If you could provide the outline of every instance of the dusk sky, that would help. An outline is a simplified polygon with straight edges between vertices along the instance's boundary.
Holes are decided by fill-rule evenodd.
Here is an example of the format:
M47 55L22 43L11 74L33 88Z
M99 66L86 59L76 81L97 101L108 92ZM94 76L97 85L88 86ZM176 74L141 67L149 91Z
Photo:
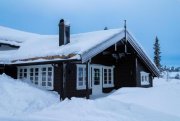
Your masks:
M169 65L180 66L180 0L0 0L0 26L8 27L24 31L42 34L58 34L58 23L61 18L69 21L71 25L71 33L73 34L92 31L101 30L106 26L110 29L113 28L119 28L123 27L123 22L125 18L127 21L127 26L129 31L134 35L144 48L148 55L153 59L153 44L157 35L159 39L161 47L162 65Z

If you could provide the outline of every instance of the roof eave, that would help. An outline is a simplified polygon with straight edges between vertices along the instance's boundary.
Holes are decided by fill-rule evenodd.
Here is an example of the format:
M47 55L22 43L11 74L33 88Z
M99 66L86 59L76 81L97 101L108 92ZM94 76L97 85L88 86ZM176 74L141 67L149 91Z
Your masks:
M151 73L152 71L154 75L158 77L160 76L160 72L158 68L153 64L149 57L148 57L140 46L139 47L137 42L136 44L136 42L129 32L127 32L128 39L127 40L133 47L135 49L139 56L144 62L151 71Z
M120 41L124 38L124 30L118 33L112 37L108 39L102 43L99 44L92 48L81 54L82 63L84 63L91 59L91 58L95 56L109 47L116 43Z

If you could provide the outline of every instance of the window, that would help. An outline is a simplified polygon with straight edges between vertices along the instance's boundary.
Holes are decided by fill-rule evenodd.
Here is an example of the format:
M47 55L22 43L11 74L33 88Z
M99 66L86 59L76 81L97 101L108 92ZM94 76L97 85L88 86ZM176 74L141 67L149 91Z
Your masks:
M35 68L35 75L34 84L38 85L39 72L39 68Z
M86 89L86 65L81 65L83 64L79 65L81 64L77 64L77 89Z
M45 87L46 87L46 68L41 68L42 72L42 86Z
M149 81L149 73L147 73L143 71L140 72L141 80L141 85L149 85L150 84Z
M89 88L92 88L93 85L98 85L102 83L103 83L103 87L106 88L115 86L114 85L114 67L110 66L96 65L90 65L89 68ZM81 64L77 64L77 75L76 86L78 90L86 89L86 65ZM94 67L98 66L97 67L99 68L92 68ZM92 80L94 81L92 85ZM103 82L100 82L101 81Z
M53 79L52 71L52 67L48 67L48 75L47 86L51 86L50 87L52 86L52 80L53 82L52 77Z
M103 87L113 87L114 85L114 76L113 73L114 75L113 68L114 67L104 66L103 66Z
M107 84L108 80L107 82L108 78L107 73L107 69L104 69L104 84Z
M18 67L18 78L21 79L28 79L34 84L40 87L43 87L47 89L52 90L53 88L53 67L50 65L38 65L34 66L26 66Z
M101 80L100 79L100 70L98 69L94 69L94 85L99 85Z
M34 80L34 69L32 68L30 68L30 79L32 83Z

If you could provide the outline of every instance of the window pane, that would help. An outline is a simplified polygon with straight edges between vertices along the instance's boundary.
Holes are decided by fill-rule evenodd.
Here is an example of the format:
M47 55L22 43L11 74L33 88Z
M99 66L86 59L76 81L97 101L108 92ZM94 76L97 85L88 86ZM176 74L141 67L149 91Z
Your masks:
M46 81L46 71L44 72L42 72L42 81ZM44 68L45 71L47 69L45 68ZM43 70L43 69L42 69L42 70Z
M144 76L142 76L142 81L144 81Z
M46 77L42 77L42 81L46 81Z
M52 76L52 72L48 72L48 76Z
M79 81L82 81L83 83L83 77L79 77Z
M42 82L42 86L46 86L46 82Z
M81 81L80 80L78 84L80 85L78 86L83 86L83 82Z
M32 69L31 67L30 72L33 72L33 68Z
M84 73L83 71L84 75L83 74L84 77L84 82L86 79L86 68L84 68Z
M35 68L35 72L38 72L39 69L37 68Z
M48 82L48 86L52 86L52 83L50 82Z
M33 80L33 77L30 77L30 80Z
M35 81L35 84L38 85L38 81Z
M20 69L20 72L24 71L22 70L24 69Z
M51 76L48 76L48 81L51 81Z
M36 81L38 81L38 77L36 75L35 80Z
M27 69L24 69L24 72L27 72Z
M42 68L42 71L46 71L46 68Z
M79 77L83 77L83 68L81 66L79 69Z
M104 84L107 84L107 69L104 69Z
M111 80L112 74L111 69L108 69L109 75L108 73L109 79L110 80Z
M52 67L48 67L48 71L52 71Z
M24 77L26 78L27 77L27 73L24 73Z
M30 73L30 76L33 76L33 73Z
M94 85L99 85L100 83L100 70L98 69L94 69Z
M83 69L84 68L80 67L78 69L78 84L79 86L83 86Z

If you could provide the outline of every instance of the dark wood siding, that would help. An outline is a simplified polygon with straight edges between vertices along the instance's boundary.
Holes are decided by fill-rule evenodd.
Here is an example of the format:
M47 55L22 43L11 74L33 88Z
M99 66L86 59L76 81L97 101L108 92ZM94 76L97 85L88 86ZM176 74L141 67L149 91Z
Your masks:
M17 67L15 66L5 66L4 69L4 73L8 75L9 76L10 76L15 79L17 79Z
M77 73L76 75L77 71L77 68L76 63L68 63L66 67L66 84L67 96L68 98L73 97L86 97L86 89L82 90L77 90L76 87ZM91 92L91 90L88 91Z
M91 63L92 64L99 64L103 65L110 66L114 65L115 66L114 73L114 83L115 87L113 88L103 88L104 92L109 92L114 89L117 89L121 87L135 87L137 86L136 73L136 61L135 63L136 54L132 47L128 44L127 45L127 53L124 53L124 45L121 43L117 43L116 51L115 49L115 45L112 46L108 48L99 54L92 58ZM117 58L119 59L115 59L112 54L121 54L124 56ZM106 54L103 53L106 52Z
M120 59L116 65L116 70L115 74L117 75L115 75L117 80L116 81L116 88L125 87L134 87L137 85L136 82L135 76L136 78L135 71L135 58L131 55L127 55L127 56Z
M0 65L0 74L4 73L4 65Z
M54 69L54 91L56 91L61 95L63 95L62 88L63 90L63 80L62 82L63 78L62 80L63 74L62 70L63 72L62 68L62 63L58 63L60 64L55 64Z

